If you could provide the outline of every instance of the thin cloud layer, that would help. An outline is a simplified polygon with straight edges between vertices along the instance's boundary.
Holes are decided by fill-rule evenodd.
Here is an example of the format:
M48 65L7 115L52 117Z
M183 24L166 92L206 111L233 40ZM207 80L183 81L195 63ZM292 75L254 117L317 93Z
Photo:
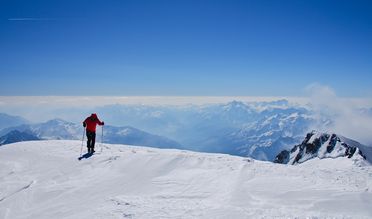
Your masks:
M54 20L56 19L48 18L41 18L25 17L20 17L18 18L8 18L8 21L49 21Z

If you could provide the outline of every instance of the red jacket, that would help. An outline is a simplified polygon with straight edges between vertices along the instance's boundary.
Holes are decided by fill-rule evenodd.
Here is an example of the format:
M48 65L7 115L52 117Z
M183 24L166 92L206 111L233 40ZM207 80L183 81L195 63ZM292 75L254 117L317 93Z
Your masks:
M96 126L99 125L104 125L104 122L101 122L98 118L96 114L92 114L91 116L86 118L83 123L84 127L86 126L86 130L92 132L96 132Z

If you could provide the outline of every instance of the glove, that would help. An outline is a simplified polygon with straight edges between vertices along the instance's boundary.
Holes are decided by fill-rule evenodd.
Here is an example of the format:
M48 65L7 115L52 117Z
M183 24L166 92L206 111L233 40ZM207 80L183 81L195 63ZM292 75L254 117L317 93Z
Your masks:
M102 120L102 125L104 125L104 122Z
M84 121L83 123L83 127L86 127L86 123Z

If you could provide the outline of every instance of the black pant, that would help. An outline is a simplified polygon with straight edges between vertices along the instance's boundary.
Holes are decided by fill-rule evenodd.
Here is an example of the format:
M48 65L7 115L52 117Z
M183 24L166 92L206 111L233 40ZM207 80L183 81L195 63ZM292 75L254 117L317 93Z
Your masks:
M94 149L95 143L96 134L95 132L87 131L86 130L87 142L87 146L89 151L89 148Z

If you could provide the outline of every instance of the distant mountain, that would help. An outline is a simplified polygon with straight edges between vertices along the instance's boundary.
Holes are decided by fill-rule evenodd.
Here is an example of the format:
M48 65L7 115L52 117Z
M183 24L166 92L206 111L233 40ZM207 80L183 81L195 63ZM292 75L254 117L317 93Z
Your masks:
M242 103L238 104L235 102L226 105L224 113L220 113L214 117L212 122L205 122L198 134L203 133L204 137L193 143L199 147L195 148L199 151L225 153L235 155L255 158L261 160L273 160L278 153L285 149L289 149L295 144L301 142L303 135L307 133L315 120L307 110L302 108L286 108L282 106L285 102L282 101L275 104L283 104L279 108L271 108L267 105L259 107L263 111L256 111L248 106L242 106ZM224 115L224 120L225 126L218 124L219 119L218 115ZM231 116L228 112L232 112Z
M54 119L43 123L22 125L5 129L0 132L0 136L13 131L17 131L20 133L33 133L38 139L59 140L80 140L83 138L84 130L83 126L79 124L79 125L59 119ZM129 126L124 127L104 126L104 142L109 143L133 145L149 146L163 148L182 148L182 146L177 142L161 136L151 134ZM97 126L97 142L101 141L101 129Z
M25 141L40 140L38 137L27 131L21 132L17 130L14 130L1 137L0 138L0 145L9 144L17 142Z
M330 158L345 157L359 159L361 160L366 159L371 163L372 148L366 147L355 141L336 134L323 133L314 131L310 132L312 133L308 133L302 143L293 147L290 151L286 150L281 151L276 157L274 161L275 163L290 164L295 164L302 163L306 161L317 157L321 159L326 158Z
M360 113L362 113L362 115L372 116L372 108L362 108L361 110L360 108Z
M29 123L27 120L19 116L14 116L3 113L0 113L0 130L11 127Z
M27 131L35 134L38 138L43 139L53 139L57 140L62 139L73 140L77 140L82 138L83 131L83 127L70 122L65 121L61 119L54 119L43 123L31 124L26 124L18 126L8 128L0 131L0 135L7 133L13 130L17 130L21 132Z
M134 145L145 146L149 146L159 148L175 148L179 149L184 148L180 144L175 141L169 139L165 137L154 135L151 134L132 127L124 127L104 126L104 143L121 144Z
M282 109L272 109L267 115L255 122L251 123L237 131L233 133L229 136L233 145L232 149L234 154L242 156L248 156L262 160L273 160L280 151L284 149L288 149L295 144L301 141L303 135L308 131L309 127L313 120L309 115L299 109L297 111Z
M280 100L271 102L248 102L234 101L226 103L197 106L193 105L189 106L157 106L135 105L114 105L101 107L96 110L107 116L105 120L111 123L118 123L123 120L128 125L157 135L164 136L174 139L181 144L187 149L196 151L224 153L242 156L248 156L262 160L273 160L278 153L285 149L289 149L295 144L300 143L306 133L313 129L316 120L311 111L305 108L292 105L285 100Z

